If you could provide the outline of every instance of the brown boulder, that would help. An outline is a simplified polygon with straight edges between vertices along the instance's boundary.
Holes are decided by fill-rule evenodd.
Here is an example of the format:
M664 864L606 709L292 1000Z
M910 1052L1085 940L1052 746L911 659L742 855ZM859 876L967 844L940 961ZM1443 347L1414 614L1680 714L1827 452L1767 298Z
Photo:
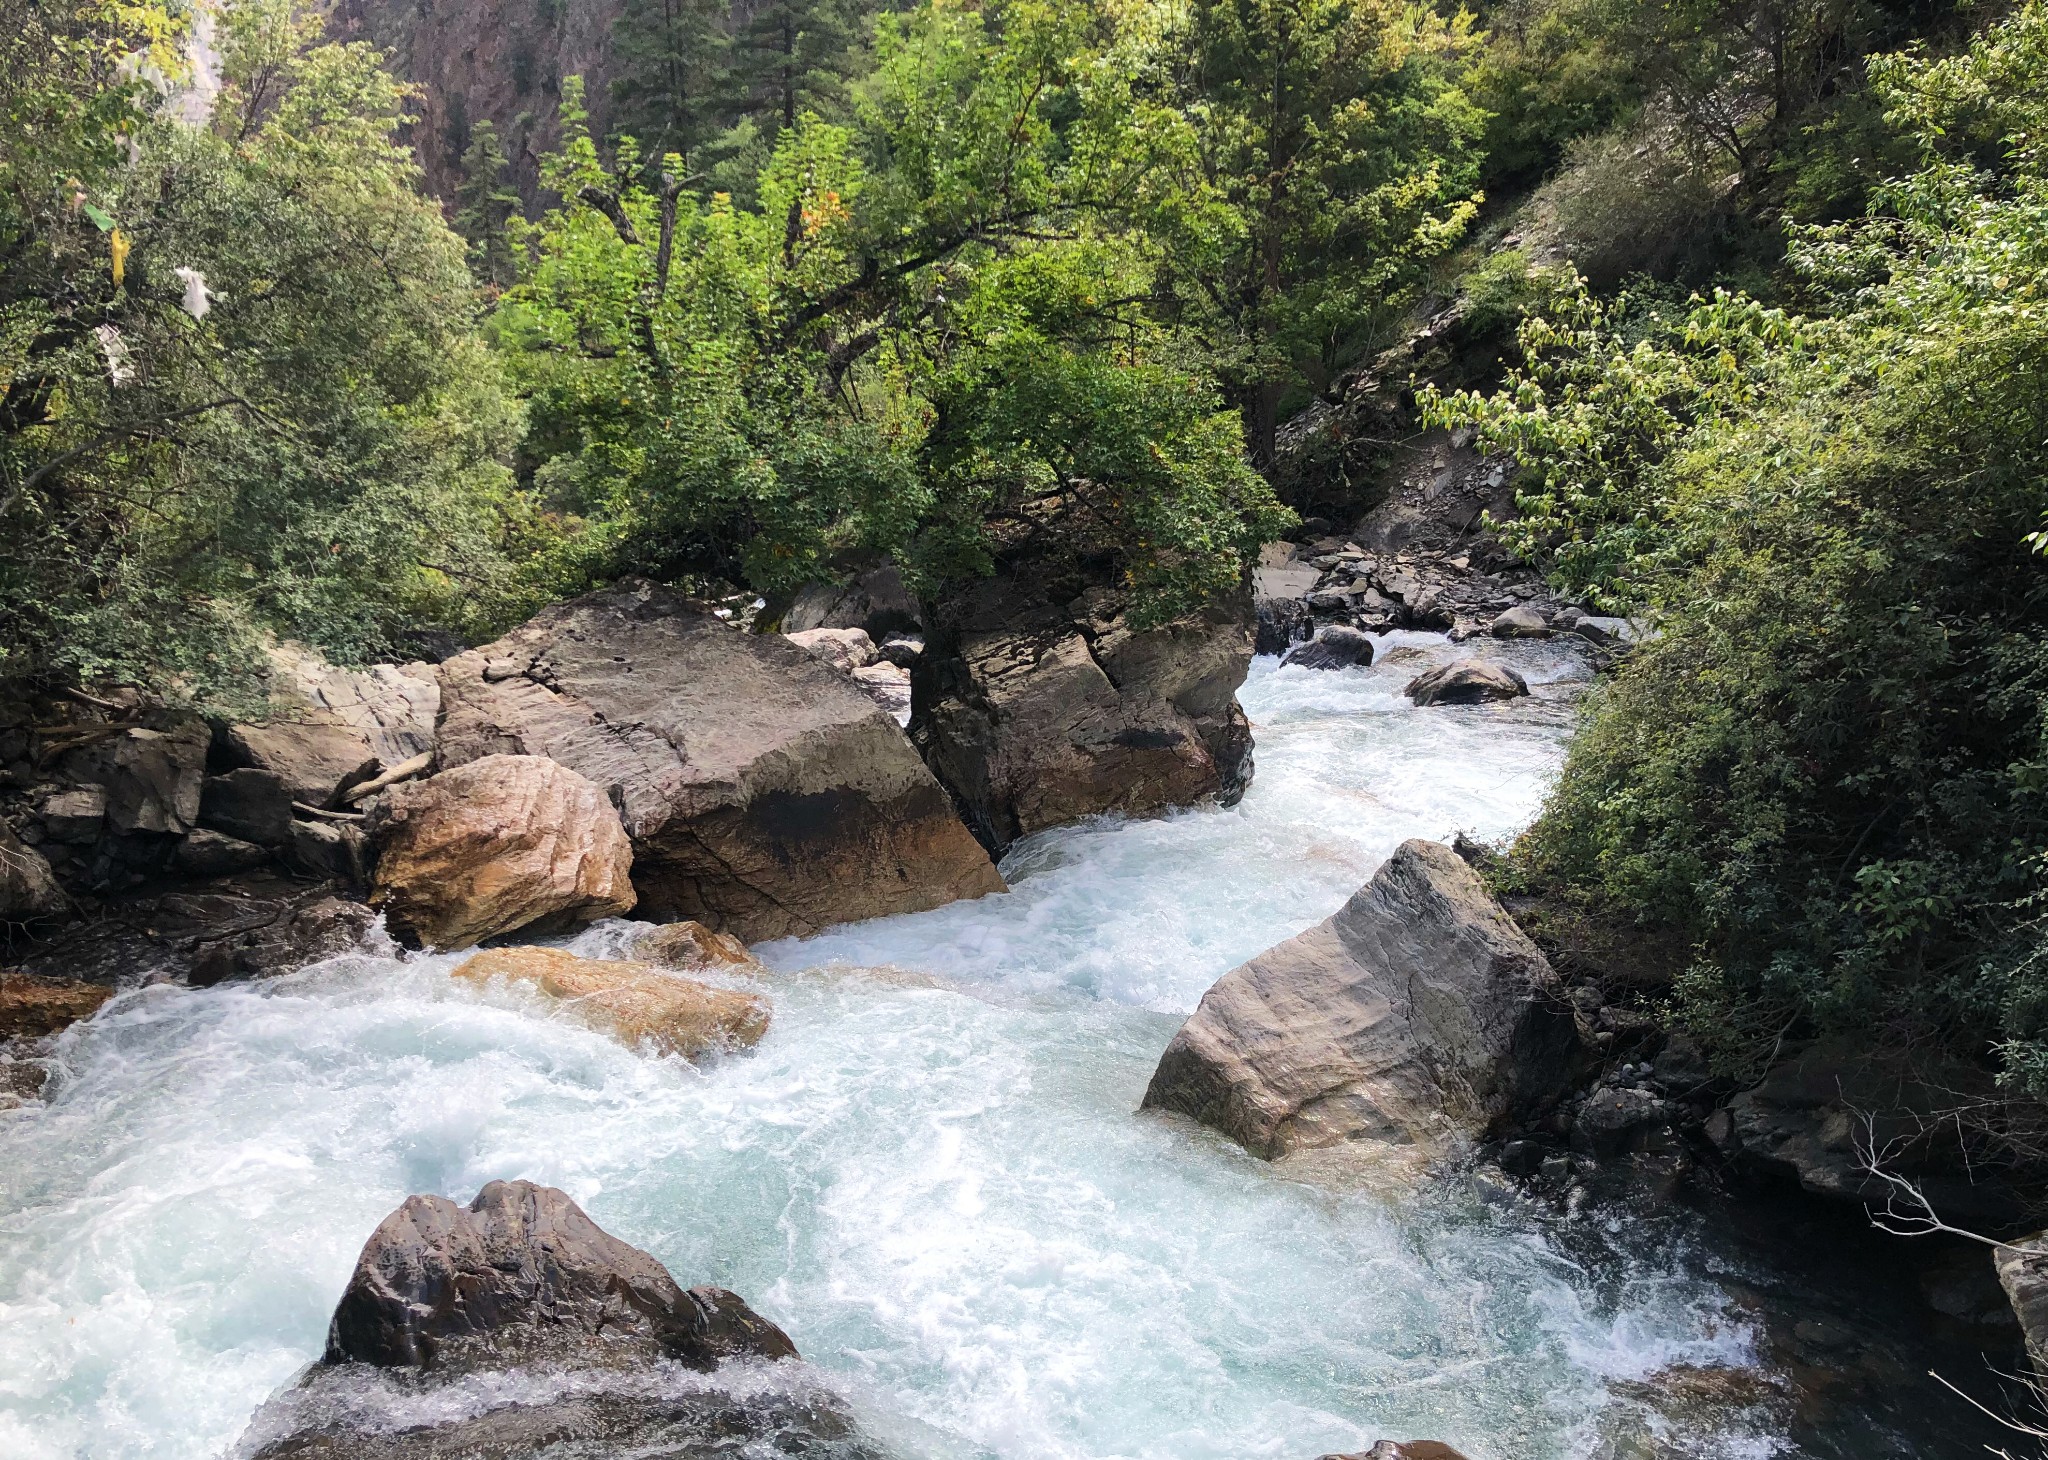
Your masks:
M1446 1156L1512 1111L1530 1108L1557 1091L1567 1075L1574 1036L1569 1012L1550 997L1555 978L1541 953L1492 899L1470 867L1447 847L1410 840L1331 918L1220 978L1169 1044L1146 1092L1143 1106L1185 1113L1226 1133L1256 1155L1274 1159L1294 1150L1357 1143L1409 1166Z
M393 930L435 947L460 949L523 927L567 925L622 913L633 908L632 851L616 811L599 788L574 771L542 756L492 755L389 790L373 803L370 827L379 849L372 903L383 907Z
M917 661L911 735L984 844L998 857L1018 838L1105 812L1146 815L1216 797L1235 799L1249 779L1252 734L1235 696L1248 671L1254 646L1254 613L1246 593L1158 627L1138 629L1117 594L1091 587L1066 603L1047 602L1048 583L1023 569L960 589L932 610L927 648Z
M629 583L551 608L497 643L456 656L443 664L442 760L449 766L504 752L552 757L602 787L620 808L634 851L633 875L645 916L693 919L752 941L814 932L839 922L929 908L1003 889L1002 881L900 729L850 678L778 636L742 634L658 585Z
M0 1040L19 1038L39 1038L59 1031L73 1023L92 1016L116 991L103 985L72 980L39 978L21 974L0 973Z
M672 969L693 970L711 967L724 967L752 970L760 967L743 942L729 934L714 932L691 919L648 929L634 938L628 949L636 960Z
M691 1060L706 1052L755 1045L766 1032L771 1012L765 1000L745 993L708 986L642 962L585 959L558 949L539 947L487 949L455 968L455 976L483 983L495 977L529 983L569 1005L584 1021L630 1044L644 1043Z

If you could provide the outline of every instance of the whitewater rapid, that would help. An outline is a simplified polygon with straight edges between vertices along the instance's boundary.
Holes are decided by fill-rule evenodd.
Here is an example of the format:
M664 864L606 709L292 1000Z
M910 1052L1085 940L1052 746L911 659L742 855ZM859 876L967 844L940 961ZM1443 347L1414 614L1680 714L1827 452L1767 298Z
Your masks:
M1752 1338L1713 1285L1668 1256L1594 1273L1560 1249L1531 1217L1457 1182L1407 1200L1304 1184L1190 1124L1134 1113L1158 1052L1216 975L1331 912L1404 837L1505 836L1530 818L1558 765L1584 660L1566 644L1490 645L1539 685L1538 697L1508 706L1415 710L1397 692L1419 663L1450 653L1438 638L1391 635L1375 670L1317 673L1257 661L1242 697L1257 730L1258 777L1243 803L1140 822L1105 821L1036 838L1005 860L1011 894L763 948L776 1022L757 1050L702 1067L637 1054L513 991L452 981L449 957L353 955L262 984L135 990L61 1037L62 1068L44 1104L0 1115L0 1454L20 1460L223 1454L261 1402L319 1353L328 1316L367 1233L409 1192L468 1197L489 1178L522 1177L566 1188L609 1231L656 1254L684 1283L716 1282L749 1297L901 1452L1024 1460L1309 1460L1388 1436L1448 1438L1478 1460L1560 1460L1589 1452L1613 1385L1675 1362L1744 1362ZM571 946L597 954L621 946L627 924L590 929ZM1718 1454L1768 1455L1775 1443L1735 1427Z

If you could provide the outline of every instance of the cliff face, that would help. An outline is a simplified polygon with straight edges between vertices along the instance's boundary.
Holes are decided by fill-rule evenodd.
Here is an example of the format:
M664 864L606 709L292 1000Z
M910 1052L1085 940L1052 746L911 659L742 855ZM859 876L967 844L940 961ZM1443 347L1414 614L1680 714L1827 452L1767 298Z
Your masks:
M473 123L487 118L496 125L511 163L512 179L530 208L538 192L538 160L559 135L557 113L563 75L583 75L595 133L605 134L612 69L612 28L622 0L337 0L330 17L330 30L338 39L367 41L385 51L392 71L419 88L412 134L431 192L444 200L452 199Z

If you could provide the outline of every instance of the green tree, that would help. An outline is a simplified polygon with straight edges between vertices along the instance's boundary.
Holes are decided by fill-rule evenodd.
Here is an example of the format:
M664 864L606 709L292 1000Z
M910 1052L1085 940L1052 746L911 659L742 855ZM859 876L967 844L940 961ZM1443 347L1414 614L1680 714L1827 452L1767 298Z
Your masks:
M1674 991L1692 1029L1735 1070L1752 1070L1787 1038L1842 1032L1874 1044L2001 1056L2009 1076L2048 1094L2048 947L2039 910L2048 884L2048 573L2029 543L2048 499L2048 187L2039 153L2048 9L2034 2L1949 61L1889 58L1872 67L1877 93L1923 158L1917 173L1879 189L1869 218L1796 233L1791 255L1809 310L1795 317L1728 295L1646 323L1586 304L1524 335L1535 359L1500 397L1439 401L1439 419L1472 425L1521 460L1522 543L1574 587L1594 586L1653 615L1661 631L1596 698L1551 803L1517 850L1518 875L1591 916L1637 925L1694 960ZM1985 167L1986 141L1998 135L2005 155Z
M507 180L508 164L494 124L487 119L478 121L471 130L471 142L463 157L461 177L457 187L457 210L452 226L466 240L471 270L482 283L502 289L516 278L516 263L506 229L520 210L520 196Z
M1281 413L1303 386L1321 387L1406 309L1426 263L1457 242L1473 214L1485 116L1463 89L1478 48L1466 14L1447 20L1430 8L1374 0L1196 0L1167 32L1161 51L1192 137L1151 225L1168 254L1164 279L1181 317L1203 338L1242 413L1255 462L1270 466Z
M236 693L261 633L295 634L346 658L394 649L414 623L486 620L501 603L503 530L518 506L501 465L516 419L476 331L461 246L420 193L411 153L396 140L402 93L365 47L324 45L282 5L249 4L221 15L221 93L199 123L190 99L126 91L117 151L88 176L24 194L23 251L48 262L4 277L0 369L8 415L0 427L0 515L10 550L0 567L0 674L109 677L202 696ZM103 74L76 73L74 116L106 111ZM126 40L94 16L86 33L110 48Z
M614 71L611 88L613 132L637 138L651 159L675 152L689 161L698 145L721 132L730 101L729 60L730 41L725 10L716 0L625 0L613 25Z

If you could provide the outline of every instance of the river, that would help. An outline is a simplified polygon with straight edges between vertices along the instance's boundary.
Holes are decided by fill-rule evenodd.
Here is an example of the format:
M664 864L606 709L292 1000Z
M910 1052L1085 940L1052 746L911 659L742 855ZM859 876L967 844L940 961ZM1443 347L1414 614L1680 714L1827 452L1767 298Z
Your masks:
M1258 776L1242 804L1135 822L1103 821L1034 838L1005 859L1011 894L764 947L776 1022L758 1049L702 1068L637 1054L511 991L450 980L451 957L354 955L260 984L139 989L67 1032L48 1103L0 1115L0 1454L19 1460L223 1454L260 1403L313 1357L363 1238L409 1192L469 1197L486 1179L517 1176L564 1187L609 1231L654 1253L684 1282L730 1286L786 1328L825 1379L905 1451L1022 1460L1309 1460L1384 1436L1447 1438L1479 1460L1563 1460L1595 1452L1621 1387L1672 1364L1743 1364L1756 1336L1685 1241L1646 1238L1618 1263L1590 1264L1529 1213L1456 1180L1408 1198L1309 1184L1183 1122L1135 1113L1157 1054L1215 976L1333 911L1404 837L1504 836L1529 820L1559 764L1585 662L1566 644L1489 645L1538 685L1537 697L1508 706L1415 710L1398 692L1418 663L1450 652L1438 637L1392 635L1376 669L1321 674L1257 661L1242 698L1257 728ZM1770 1426L1730 1414L1696 1452L1736 1460L1781 1452ZM629 924L585 932L579 951L618 948Z

